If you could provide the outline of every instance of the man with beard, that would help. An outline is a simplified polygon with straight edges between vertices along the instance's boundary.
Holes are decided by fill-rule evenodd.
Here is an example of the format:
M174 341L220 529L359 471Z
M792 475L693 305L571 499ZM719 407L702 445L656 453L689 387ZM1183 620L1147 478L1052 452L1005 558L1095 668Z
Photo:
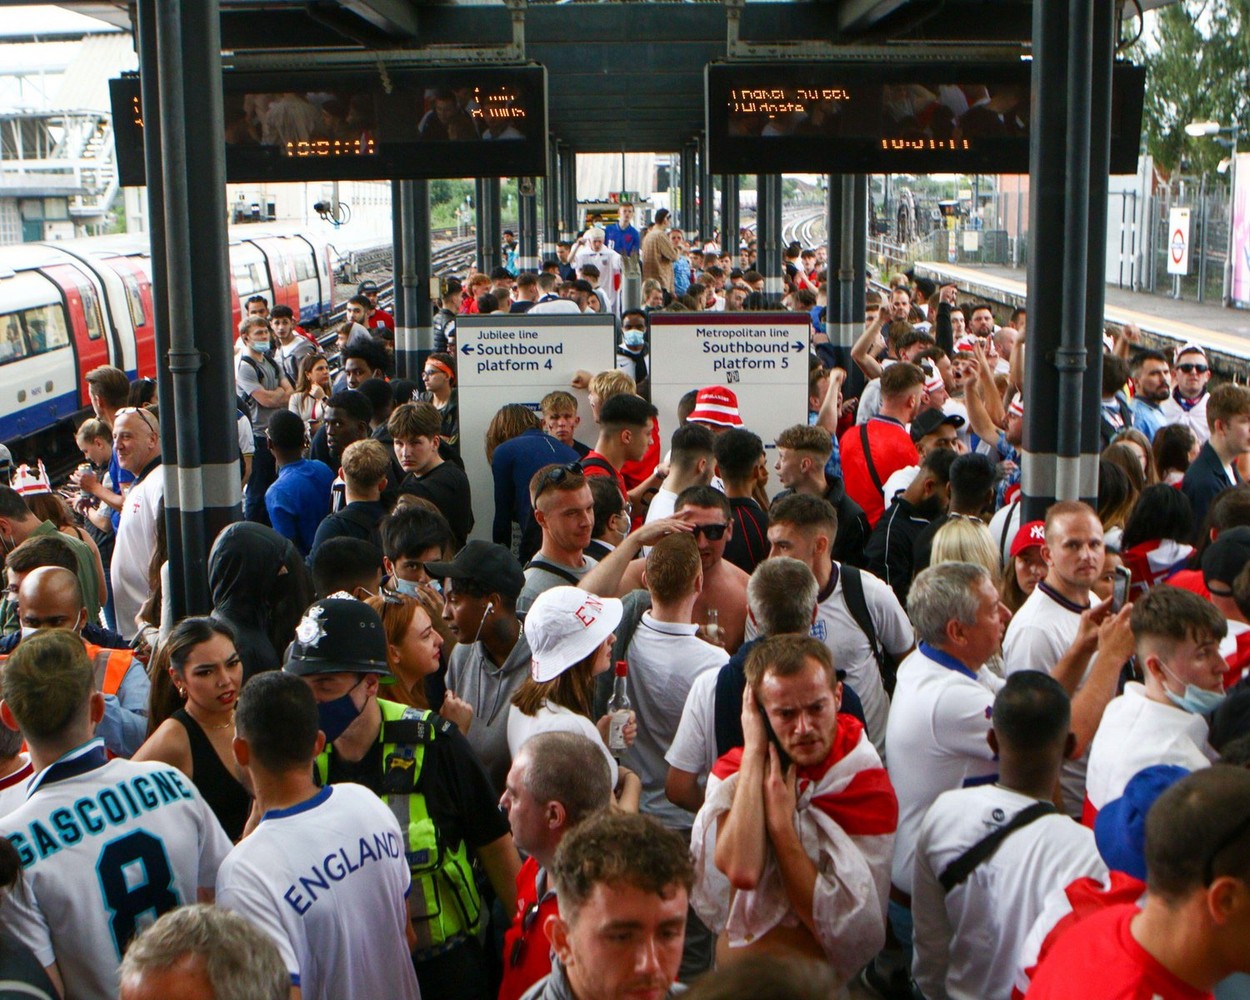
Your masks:
M1141 431L1152 441L1160 428L1170 422L1161 405L1170 397L1170 367L1166 357L1161 351L1147 350L1138 354L1132 363L1131 370L1135 392L1131 407L1134 426Z

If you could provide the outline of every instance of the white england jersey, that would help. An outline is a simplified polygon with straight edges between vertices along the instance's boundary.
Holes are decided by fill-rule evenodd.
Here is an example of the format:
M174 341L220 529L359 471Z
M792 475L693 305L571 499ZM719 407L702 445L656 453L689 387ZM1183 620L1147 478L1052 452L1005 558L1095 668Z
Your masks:
M912 902L914 958L913 977L924 996L952 1000L1005 1000L1010 994L1022 945L1049 894L1082 877L1103 877L1107 869L1096 849L1092 832L1059 813L1042 817L1010 834L994 855L978 866L965 881L945 892L938 881L943 871L973 846L1037 800L993 784L943 792L930 809L922 825L916 848Z
M108 759L102 741L95 738L34 775L26 802L0 820L0 830L19 851L27 892L8 894L0 908L0 924L29 947L42 966L57 964L69 997L78 1000L116 998L118 991L118 970L123 952L133 936L169 909L197 902L197 890L214 888L217 872L231 845L221 826L190 780L168 764Z
M241 914L275 940L295 987L300 987L304 1000L341 1000L349 997L419 1000L419 988L405 937L408 912L405 897L412 879L398 820L376 794L361 785L341 783L323 787L311 800L286 809L268 811L253 834L234 848L219 871L217 903Z

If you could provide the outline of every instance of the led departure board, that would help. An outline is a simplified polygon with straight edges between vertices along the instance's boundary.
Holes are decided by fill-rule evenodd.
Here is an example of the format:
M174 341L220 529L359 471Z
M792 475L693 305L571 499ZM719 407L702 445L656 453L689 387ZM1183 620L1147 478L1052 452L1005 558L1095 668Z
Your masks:
M1016 61L995 63L949 62L890 63L841 62L717 63L706 67L706 124L711 172L718 173L815 172L819 173L944 172L1028 173L1032 64ZM1116 64L1113 77L1111 172L1135 173L1140 139L1145 70L1128 64Z
M384 81L375 73L226 73L223 78L223 138L228 182L516 176L545 176L547 161L546 71L541 65L390 70ZM119 169L123 185L144 184L144 123L139 78L126 77L110 81Z

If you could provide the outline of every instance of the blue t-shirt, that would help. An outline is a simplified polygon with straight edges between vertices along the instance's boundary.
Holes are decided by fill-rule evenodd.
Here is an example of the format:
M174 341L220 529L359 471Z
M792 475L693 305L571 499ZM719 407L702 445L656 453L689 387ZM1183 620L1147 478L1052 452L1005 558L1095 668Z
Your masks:
M290 540L305 557L310 553L319 524L331 511L331 489L335 476L334 470L321 461L304 459L278 468L276 480L267 488L264 499L266 509L273 529Z
M113 486L113 491L120 495L124 493L123 486L133 482L137 478L134 474L120 467L116 451L111 454L108 470ZM120 509L113 509L110 515L114 533L118 530L120 520Z

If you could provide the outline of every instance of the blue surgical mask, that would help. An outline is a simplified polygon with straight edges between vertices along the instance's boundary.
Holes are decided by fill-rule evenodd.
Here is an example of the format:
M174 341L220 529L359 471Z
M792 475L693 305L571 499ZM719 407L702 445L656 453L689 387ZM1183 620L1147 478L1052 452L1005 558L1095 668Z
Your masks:
M1170 701L1179 708L1194 714L1203 716L1208 715L1216 710L1226 698L1226 693L1222 691L1213 691L1201 688L1192 684L1186 684L1183 695L1178 695L1165 688L1164 692ZM1163 671L1174 680L1180 681L1166 666L1161 664Z
M21 638L24 639L36 634L40 631L38 628L33 627L21 626Z
M622 338L623 342L627 347L636 348L643 346L645 343L645 330L626 329L622 331Z
M398 593L415 598L419 596L419 583L407 580L397 577L392 577L391 584Z
M364 680L363 676L340 698L318 704L319 727L325 735L327 743L334 743L360 714L362 709L357 707L350 693Z

